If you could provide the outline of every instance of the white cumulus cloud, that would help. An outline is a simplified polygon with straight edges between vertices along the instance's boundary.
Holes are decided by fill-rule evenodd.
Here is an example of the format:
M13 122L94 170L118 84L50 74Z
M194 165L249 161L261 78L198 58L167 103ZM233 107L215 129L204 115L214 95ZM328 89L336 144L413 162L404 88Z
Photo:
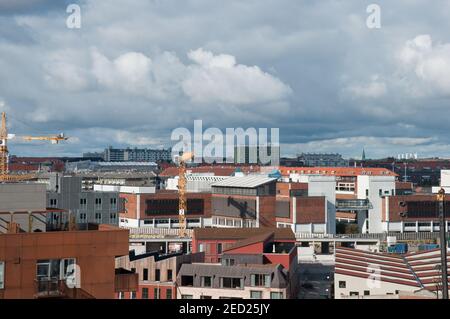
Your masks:
M399 58L404 68L414 73L418 80L429 85L430 89L437 91L442 94L450 95L450 43L438 44L434 44L430 35L420 35L411 40L407 41L399 53Z
M291 88L277 78L263 71L257 66L249 66L237 64L234 56L224 54L216 55L200 48L189 52L188 56L195 64L189 65L187 77L182 84L183 89L186 95L190 97L192 101L199 103L205 103L216 102L240 104L262 103L280 100L286 98L291 92Z
M358 84L354 84L349 86L344 89L345 92L350 94L354 98L377 98L381 97L385 95L387 91L386 84L380 80L378 76L373 76L369 83Z

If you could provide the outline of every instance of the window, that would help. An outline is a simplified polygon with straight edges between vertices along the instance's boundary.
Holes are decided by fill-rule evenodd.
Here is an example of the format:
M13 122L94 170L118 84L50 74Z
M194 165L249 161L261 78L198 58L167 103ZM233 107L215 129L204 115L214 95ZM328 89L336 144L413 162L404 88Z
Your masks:
M155 269L155 281L160 281L160 269Z
M160 299L160 288L154 288L154 299Z
M339 281L339 288L346 288L346 281Z
M199 252L203 252L204 250L204 245L203 244L199 244L198 249Z
M366 189L366 197L369 197L369 191L370 190Z
M102 216L101 213L95 213L95 219L99 221L101 221Z
M125 295L124 297L124 292L119 292L118 298L120 299L124 299Z
M210 276L205 276L207 277L201 277L201 286L204 287L211 287L211 281L212 281Z
M167 281L172 281L173 277L172 275L172 271L173 270L169 269L167 271Z
M136 299L136 292L134 291L133 290L130 294L130 299Z
M52 208L56 208L57 206L57 199L50 199L50 207Z
M283 295L282 292L271 292L271 299L283 299Z
M253 299L262 299L262 292L260 291L250 291L250 298Z
M172 299L172 289L167 289L166 292L166 299Z
M359 296L359 292L350 292L350 296Z
M193 299L193 296L191 295L181 295L181 299Z
M148 296L149 291L148 288L142 288L142 299L148 299L149 295Z
M212 299L212 297L210 296L205 295L201 295L200 298L201 299Z
M242 289L242 279L240 278L222 277L224 278L221 278L221 288L240 289Z
M4 289L4 267L5 263L1 261L0 262L0 289Z
M181 276L181 286L193 286L193 276Z
M115 209L116 207L117 209L117 198L110 198L110 202L111 208Z
M96 198L95 201L95 209L102 209L102 198Z
M81 198L80 201L80 209L85 209L83 210L87 209L87 199L85 198Z
M144 281L148 281L148 270L149 269L145 268L143 270L143 279Z
M379 189L379 195L381 198L382 194L382 189Z
M225 266L234 266L235 262L235 260L234 259L226 258L224 259L222 259L222 265Z
M270 275L258 274L255 274L251 275L251 286L254 287L270 287L271 277Z
M369 290L365 290L364 293L365 296L369 296L370 295L370 291Z
M218 243L217 246L217 253L220 254L222 253L222 243Z

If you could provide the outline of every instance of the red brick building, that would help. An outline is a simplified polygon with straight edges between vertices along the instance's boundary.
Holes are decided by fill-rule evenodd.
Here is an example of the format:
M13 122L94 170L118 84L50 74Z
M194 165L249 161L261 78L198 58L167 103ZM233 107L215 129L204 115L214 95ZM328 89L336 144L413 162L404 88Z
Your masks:
M25 233L14 233L0 234L0 265L2 269L2 275L0 279L0 299L65 298L92 298L113 299L117 290L125 289L124 286L116 285L115 266L114 262L116 256L128 254L128 231L107 225L92 225L89 230L60 231ZM76 265L75 271L80 280L80 286L76 288L70 288L67 284L68 269L69 265ZM137 280L133 284L134 276L125 276L126 287L136 286Z
M269 234L274 235L269 239L274 243L295 243L296 241L295 237L291 229L287 228L204 228L202 229L194 229L192 241L192 249L193 253L202 252L205 254L205 262L215 263L220 262L221 255L239 242L249 238L253 241L255 236L259 240L259 236L265 237ZM258 245L254 246L248 245L241 245L248 252L254 249L259 250L261 249L261 242L257 242Z
M132 291L115 293L117 299L177 299L176 278L179 270L182 264L186 264L194 262L204 262L204 253L189 254L177 253L161 255L157 252L152 252L139 255L135 255L131 250L129 256L120 257L116 259L116 268L120 268L125 269L137 274L139 281L138 287Z
M291 229L263 228L257 228L247 229L218 228L214 229L195 229L193 237L193 251L200 251L205 253L205 263L183 264L178 275L177 282L179 294L179 298L221 299L226 298L253 299L276 299L295 298L297 291L297 250L294 234Z

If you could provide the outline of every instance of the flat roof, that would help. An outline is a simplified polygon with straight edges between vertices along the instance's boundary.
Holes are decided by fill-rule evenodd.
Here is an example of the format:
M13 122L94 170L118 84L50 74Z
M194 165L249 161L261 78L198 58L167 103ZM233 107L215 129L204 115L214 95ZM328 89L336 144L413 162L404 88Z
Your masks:
M230 177L215 183L211 185L214 187L227 187L248 188L254 188L269 183L274 182L278 179L274 178L271 178L263 176L246 176L242 177Z
M274 233L274 240L295 240L295 236L291 228L195 228L193 237L199 240L214 240L218 239L233 240L240 240L265 234L270 235L268 234Z
M131 162L96 162L95 165L104 166L156 166L158 165L154 162L133 162L129 161Z

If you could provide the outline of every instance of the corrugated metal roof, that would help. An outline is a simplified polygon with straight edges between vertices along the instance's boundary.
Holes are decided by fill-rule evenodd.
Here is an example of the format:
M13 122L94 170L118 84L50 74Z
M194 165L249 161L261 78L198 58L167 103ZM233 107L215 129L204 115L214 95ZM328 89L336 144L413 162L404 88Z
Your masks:
M158 165L154 162L96 162L95 165L104 166L156 166Z
M213 187L228 187L249 188L253 188L272 182L276 181L277 179L264 176L246 176L242 177L231 177L219 182L212 184Z

